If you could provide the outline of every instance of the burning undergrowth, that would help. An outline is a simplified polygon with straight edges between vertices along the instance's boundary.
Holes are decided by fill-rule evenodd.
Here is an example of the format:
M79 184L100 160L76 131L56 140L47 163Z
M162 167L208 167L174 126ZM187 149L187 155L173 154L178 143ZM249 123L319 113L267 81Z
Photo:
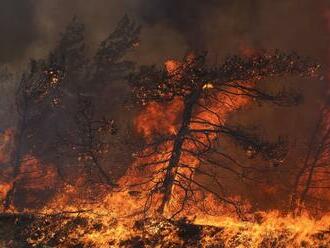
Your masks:
M286 247L328 247L330 240L330 230L329 219L325 218L315 222L306 216L296 219L288 217L284 218L275 213L256 215L256 222L243 222L230 218L219 219L215 225L209 225L212 223L198 222L194 223L186 219L170 220L159 218L149 218L137 221L130 225L121 220L87 213L81 213L77 215L55 215L47 216L19 215L9 215L1 217L1 223L7 227L10 231L3 230L1 234L2 244L6 247L101 247L206 247Z
M3 230L2 239L6 247L287 247L328 247L330 239L330 226L327 206L328 196L321 191L329 187L323 182L328 180L328 130L327 111L321 111L321 120L313 138L305 162L293 170L289 189L270 184L265 175L286 165L288 141L280 138L274 141L267 140L256 131L243 125L234 125L230 120L233 115L264 103L281 107L292 107L301 103L301 95L289 89L272 92L261 86L269 83L268 78L292 76L316 78L320 66L293 53L247 51L243 56L231 56L220 65L212 66L208 63L206 53L187 53L182 61L170 60L163 67L143 66L137 69L132 61L124 60L125 52L138 46L139 28L125 16L114 32L102 42L93 59L86 57L82 24L75 19L63 35L58 46L48 59L31 62L30 70L22 76L17 93L18 122L15 131L9 129L3 133L0 149L0 163L4 164L1 176L1 196L3 200L3 213L0 220L10 231ZM124 155L134 161L130 165L120 164L124 169L109 163L119 131L115 120L105 117L102 98L108 82L128 80L130 102L135 112L131 126L120 140L134 139L135 151L132 155L127 144ZM265 210L243 193L245 187L252 186L262 195L284 192L286 207L276 211L271 207ZM226 149L223 143L230 143L234 149Z

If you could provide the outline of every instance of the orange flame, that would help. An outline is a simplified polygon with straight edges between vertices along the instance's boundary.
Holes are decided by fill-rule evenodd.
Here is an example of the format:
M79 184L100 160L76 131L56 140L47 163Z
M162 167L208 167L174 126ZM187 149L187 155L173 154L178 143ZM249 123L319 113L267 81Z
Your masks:
M177 126L179 115L182 111L183 105L182 101L178 99L174 99L171 103L166 104L162 104L154 102L149 103L140 114L136 117L135 121L135 125L137 132L141 134L146 138L151 136L156 133L161 134L175 134L177 130Z
M11 129L7 129L2 133L0 133L0 164L4 164L9 162L12 151L14 144L13 145L14 139L14 131Z

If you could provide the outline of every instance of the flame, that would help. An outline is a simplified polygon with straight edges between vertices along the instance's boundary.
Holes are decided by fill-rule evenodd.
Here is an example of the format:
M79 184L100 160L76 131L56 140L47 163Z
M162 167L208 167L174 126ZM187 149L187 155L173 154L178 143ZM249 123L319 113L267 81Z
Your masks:
M161 163L151 169L140 168L141 162L147 163L164 160L173 146L173 141L164 142L160 153L144 158L137 158L124 177L118 181L120 191L115 190L109 193L109 189L103 185L94 185L89 188L85 186L86 178L80 177L73 183L59 183L59 176L54 166L45 164L39 159L32 155L27 155L23 158L19 176L14 179L26 189L31 190L43 190L51 188L58 188L57 192L40 212L46 214L61 212L78 212L79 216L88 220L88 227L79 226L70 233L66 239L73 239L92 247L124 247L121 242L138 236L156 239L158 234L165 230L167 234L163 238L178 244L182 242L177 233L178 227L161 218L153 211L151 216L155 219L156 224L152 224L147 230L141 231L134 229L135 224L143 215L142 208L149 192L145 192L146 184L142 184L150 174L164 167L167 163ZM330 215L326 214L320 219L314 219L306 213L298 217L283 214L279 211L253 213L249 222L241 220L234 216L226 206L219 204L218 200L210 194L197 196L202 200L197 206L190 205L188 209L182 212L182 216L189 217L193 224L203 226L199 244L203 247L233 247L278 247L302 247L316 247L319 241L317 237L319 232L327 233L330 229ZM154 102L147 104L137 116L134 123L137 132L142 135L145 140L150 141L154 135L177 135L184 104L178 97L166 104ZM221 93L217 95L218 102L205 103L210 111L198 107L194 111L194 118L206 120L205 123L190 123L190 129L215 129L215 125L224 125L232 114L251 103L250 99L242 95L239 89L229 87L228 91L240 96ZM13 139L13 131L9 130L0 138L5 141L0 143L0 163L8 162ZM172 192L174 196L166 209L168 213L175 211L178 207L182 198L182 193L178 187L173 187ZM181 162L196 168L201 166L200 161L187 153L183 152ZM184 65L177 61L171 60L164 64L169 73L176 73ZM269 196L276 196L278 188L273 185L262 188L263 193ZM0 188L0 197L4 197L12 186L12 182L4 182ZM186 150L197 150L196 145L190 141L185 141L182 147ZM82 194L95 196L98 202L91 202L80 198ZM211 92L214 88L214 82L204 83L203 90ZM48 239L44 236L38 240L29 240L30 244L37 246ZM209 215L201 210L201 205L206 205L208 210L218 215ZM203 143L207 137L201 134L195 136ZM215 134L209 134L208 138L214 141L219 137ZM180 167L180 173L189 175L189 170ZM61 230L64 225L59 219L56 228ZM126 185L129 185L140 184L135 191ZM254 82L245 82L246 86L254 86ZM325 236L325 242L330 242L330 237ZM245 208L250 209L250 204L246 203ZM232 200L239 197L232 195ZM148 148L142 152L149 153ZM49 239L55 238L51 233ZM103 228L97 229L100 224Z
M12 183L11 179L12 169L9 165L13 148L14 148L14 131L11 129L7 129L2 133L0 133L0 164L1 168L0 181L0 199L5 199L5 198L12 187Z
M8 182L1 182L0 187L0 199L3 199L1 200L5 199L8 193L11 189L12 187L12 183Z
M11 129L7 129L2 133L0 133L0 164L5 164L9 162L12 151L14 144L13 145L14 137L14 131Z
M213 87L215 86L211 83L207 83L203 86L203 90L207 90L215 88Z
M36 189L43 190L49 188L55 187L57 180L58 176L55 167L51 165L42 164L40 160L35 157L31 155L26 155L22 160L18 177L17 176L16 181L20 182L25 188L32 189Z
M180 121L183 110L183 101L177 98L170 103L164 104L154 102L150 103L140 112L135 121L136 130L149 142L154 135L175 135L178 131ZM215 130L215 125L224 125L229 115L250 103L250 98L238 94L242 91L234 87L228 87L227 92L232 92L232 94L223 93L218 93L217 97L218 101L210 103L206 103L208 111L202 108L198 108L194 110L194 118L205 120L207 124L191 123L190 129L204 129ZM137 159L125 177L121 180L121 184L126 184L123 182L128 182L132 185L139 185L137 191L142 192L152 188L152 183L145 184L143 183L149 175L159 171L166 167L167 163L160 163L157 161L166 161L173 146L173 141L165 141L161 147L160 152L151 156ZM172 192L173 197L165 212L169 215L177 209L183 196L179 187L173 187ZM168 73L179 77L181 69L186 65L175 60L168 60L165 64ZM193 168L198 168L201 164L195 157L183 151L180 161L183 164L188 164ZM206 203L209 204L218 205L218 212L223 211L224 207L219 205L219 202L209 197L200 196L202 205ZM218 136L214 133L207 136L200 134L194 135L202 142L206 142L209 138L212 142ZM198 148L194 142L186 140L183 145L183 149L194 151ZM211 91L215 86L211 81L203 85L202 89ZM184 168L179 168L177 171L190 177L191 169ZM156 163L152 168L142 168L138 166L144 163ZM189 206L190 210L199 211L200 206ZM156 181L162 177L162 173L157 173L153 181ZM253 86L255 83L245 82L245 86ZM147 154L150 153L150 147L141 153ZM188 55L185 61L189 61L193 55ZM153 197L157 200L160 195Z
M203 109L197 109L195 118L204 120L209 124L193 123L190 126L191 129L201 129L216 130L215 125L224 125L229 115L234 112L250 103L250 98L243 96L233 97L232 95L228 94L219 93L217 97L218 101L210 104L207 112ZM188 206L189 211L202 216L206 214L200 211L202 205L212 205L217 206L211 211L217 213L229 210L221 204L215 199L207 195L206 197L201 195L197 205ZM175 211L183 198L183 193L178 186L172 189L173 198L168 207L167 212L169 216L171 212ZM192 168L197 168L201 166L200 161L196 158L188 153L184 152L181 158L181 164L189 164ZM212 142L217 138L217 134L214 133L207 136L203 134L195 134L196 138L203 143L206 143L209 138ZM183 149L186 150L196 151L198 149L194 142L188 140L184 142ZM178 171L188 177L192 175L190 169L181 168ZM241 93L239 89L231 88L227 90L237 94ZM247 83L248 85L252 85L254 83ZM184 211L182 215L187 215ZM216 115L211 113L219 113Z
M145 138L150 137L155 133L162 134L175 134L177 131L177 127L176 123L178 123L179 115L182 111L183 105L182 101L179 99L174 99L171 103L167 104L162 104L154 102L149 103L140 114L136 117L135 122L135 126L138 133L142 134Z
M311 218L306 214L296 218L289 215L284 216L277 211L273 211L269 212L263 212L257 213L260 220L259 222L241 222L232 218L222 217L218 217L212 218L208 217L196 220L195 224L225 227L222 237L225 241L225 247L233 247L234 243L242 245L238 247L249 247L253 248L262 247L300 247L304 244L308 247L316 247L317 245L314 235L318 232L328 230L330 221L330 216L327 215L318 220ZM206 244L212 244L212 239L207 241ZM283 236L281 241L281 234Z
M181 62L174 60L169 60L165 62L165 67L166 69L170 76L171 75L175 74L181 69L179 68L183 66L183 64Z

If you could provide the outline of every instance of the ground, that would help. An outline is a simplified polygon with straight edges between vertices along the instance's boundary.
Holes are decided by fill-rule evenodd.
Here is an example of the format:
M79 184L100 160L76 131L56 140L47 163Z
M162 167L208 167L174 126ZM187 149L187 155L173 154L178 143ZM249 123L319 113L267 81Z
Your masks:
M232 248L237 247L246 248L250 247L265 248L282 248L286 247L325 248L330 247L330 222L327 229L315 231L314 233L306 234L302 237L299 233L295 233L288 227L283 226L282 229L271 230L260 232L260 227L259 229L248 224L241 225L234 228L233 226L219 227L200 225L194 224L185 219L176 220L174 221L162 219L152 219L148 218L135 221L132 227L122 225L117 219L106 219L100 216L91 218L91 216L82 214L68 215L49 215L17 214L2 214L0 217L0 246L4 248L27 248L31 247L46 248L54 247L59 248L94 248L102 247L145 248L159 247L172 248L181 247Z

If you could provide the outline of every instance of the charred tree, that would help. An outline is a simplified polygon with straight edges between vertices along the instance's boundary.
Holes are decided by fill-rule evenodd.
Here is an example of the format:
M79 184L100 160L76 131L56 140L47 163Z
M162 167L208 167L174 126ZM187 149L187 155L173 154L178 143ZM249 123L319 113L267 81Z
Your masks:
M329 158L330 133L329 124L329 106L327 101L321 109L316 125L311 135L307 149L306 156L302 165L299 169L295 177L291 198L291 210L299 215L307 207L313 210L315 214L317 214L323 211L327 211L329 202L327 201L326 192L330 187L330 182L329 178L330 168L328 164Z
M51 149L51 143L45 140L52 140L55 134L53 126L55 122L52 120L56 117L62 115L64 106L68 104L68 89L73 80L78 80L77 76L79 72L83 67L85 62L84 47L84 27L75 17L63 33L57 45L47 58L37 61L31 60L29 71L23 74L21 81L19 83L16 96L16 103L18 115L18 122L16 130L15 149L12 160L13 172L13 179L12 188L7 195L4 205L6 210L12 203L13 197L15 193L20 172L20 167L23 157L28 154L33 154L46 159Z
M101 162L110 156L108 152L110 144L109 140L111 135L118 133L113 121L104 117L104 111L110 112L113 110L109 106L109 96L104 91L111 89L116 84L122 84L134 67L134 62L125 59L125 55L138 45L140 28L125 15L119 22L115 30L108 35L100 44L94 56L89 59L84 59L85 63L81 68L78 75L67 90L67 97L66 110L62 117L57 117L57 119L66 119L67 123L64 125L62 124L57 127L57 136L54 148L62 155L58 157L58 161L63 161L71 167L81 167L81 164L86 165L83 173L91 175L98 175L99 178L98 183L103 183L109 186L116 186L115 180L110 174L112 173L111 168L102 168ZM59 168L60 173L64 168ZM75 147L74 151L71 149Z
M74 159L70 166L73 167L78 161L79 167L84 164L84 171L88 174L87 178L93 182L91 183L100 183L114 187L116 185L113 178L111 176L102 166L102 162L109 152L110 146L109 142L106 141L112 135L116 134L117 130L114 121L106 118L96 119L95 114L95 107L92 102L88 97L80 96L78 98L77 109L74 116L75 124L74 128L67 133L63 137L59 137L58 146L57 144L58 151L63 153L66 156L72 157ZM95 179L95 174L97 179L93 180L93 177Z
M12 187L5 200L4 205L7 210L12 204L17 188L23 157L28 154L36 157L44 163L49 162L57 166L60 173L64 164L71 162L72 158L61 157L53 151L71 149L65 142L59 143L57 137L63 137L69 133L75 134L85 131L91 131L81 135L76 135L74 140L70 140L71 143L81 144L79 148L82 153L89 153L93 160L93 165L85 168L96 170L104 182L114 185L113 180L100 165L99 156L95 154L101 143L96 136L95 125L99 124L101 129L106 126L113 132L113 122L105 119L97 120L106 106L100 106L100 98L104 99L102 94L104 89L111 83L125 79L134 66L133 62L124 59L125 54L138 45L139 28L125 16L119 23L115 30L102 42L94 57L88 58L85 42L85 26L75 17L61 35L56 46L46 59L31 61L28 71L24 73L18 87L16 98L16 104L18 111L18 122L15 132L15 150L12 155L13 179ZM82 145L87 145L84 151L82 151ZM89 115L93 111L93 118ZM72 153L73 157L77 155Z
M12 155L13 178L12 187L8 193L4 203L5 209L8 209L12 203L13 197L15 193L17 184L17 180L20 173L20 166L24 155L37 148L33 145L34 141L33 140L38 130L38 124L45 116L48 113L58 106L61 96L61 85L64 74L62 67L42 61L31 61L31 67L29 72L23 75L18 88L16 97L16 101L19 117L15 135L15 149Z
M194 175L198 173L208 177L216 182L220 189L224 188L212 172L203 170L200 165L206 164L222 168L240 176L245 176L239 171L246 168L233 158L217 149L214 144L220 135L228 136L236 143L246 150L251 158L259 154L266 159L279 164L286 155L285 142L270 143L249 132L243 127L230 127L225 122L225 112L232 109L237 109L241 107L240 101L248 99L255 101L268 102L282 106L291 106L299 103L301 97L293 91L285 91L272 94L258 88L255 82L269 77L290 75L311 76L316 73L318 66L307 61L294 54L276 53L257 55L250 58L230 57L219 67L209 67L206 62L206 54L190 54L185 57L184 62L170 62L166 69L158 69L154 66L142 68L130 78L134 95L138 103L145 105L153 101L164 103L179 99L184 103L179 125L176 133L166 136L154 138L140 155L142 160L151 160L151 162L141 163L140 168L152 170L150 179L145 182L151 184L148 207L155 194L162 194L158 203L158 211L163 214L167 206L173 197L173 188L178 187L181 192L180 206L174 215L183 210L188 201L194 199L196 191L201 190L215 195L220 201L234 206L236 210L240 215L239 203L209 188L196 180ZM213 153L227 160L227 164L211 158ZM184 156L188 156L196 162L185 161ZM152 159L156 154L163 155L159 158ZM211 119L205 116L214 116Z

